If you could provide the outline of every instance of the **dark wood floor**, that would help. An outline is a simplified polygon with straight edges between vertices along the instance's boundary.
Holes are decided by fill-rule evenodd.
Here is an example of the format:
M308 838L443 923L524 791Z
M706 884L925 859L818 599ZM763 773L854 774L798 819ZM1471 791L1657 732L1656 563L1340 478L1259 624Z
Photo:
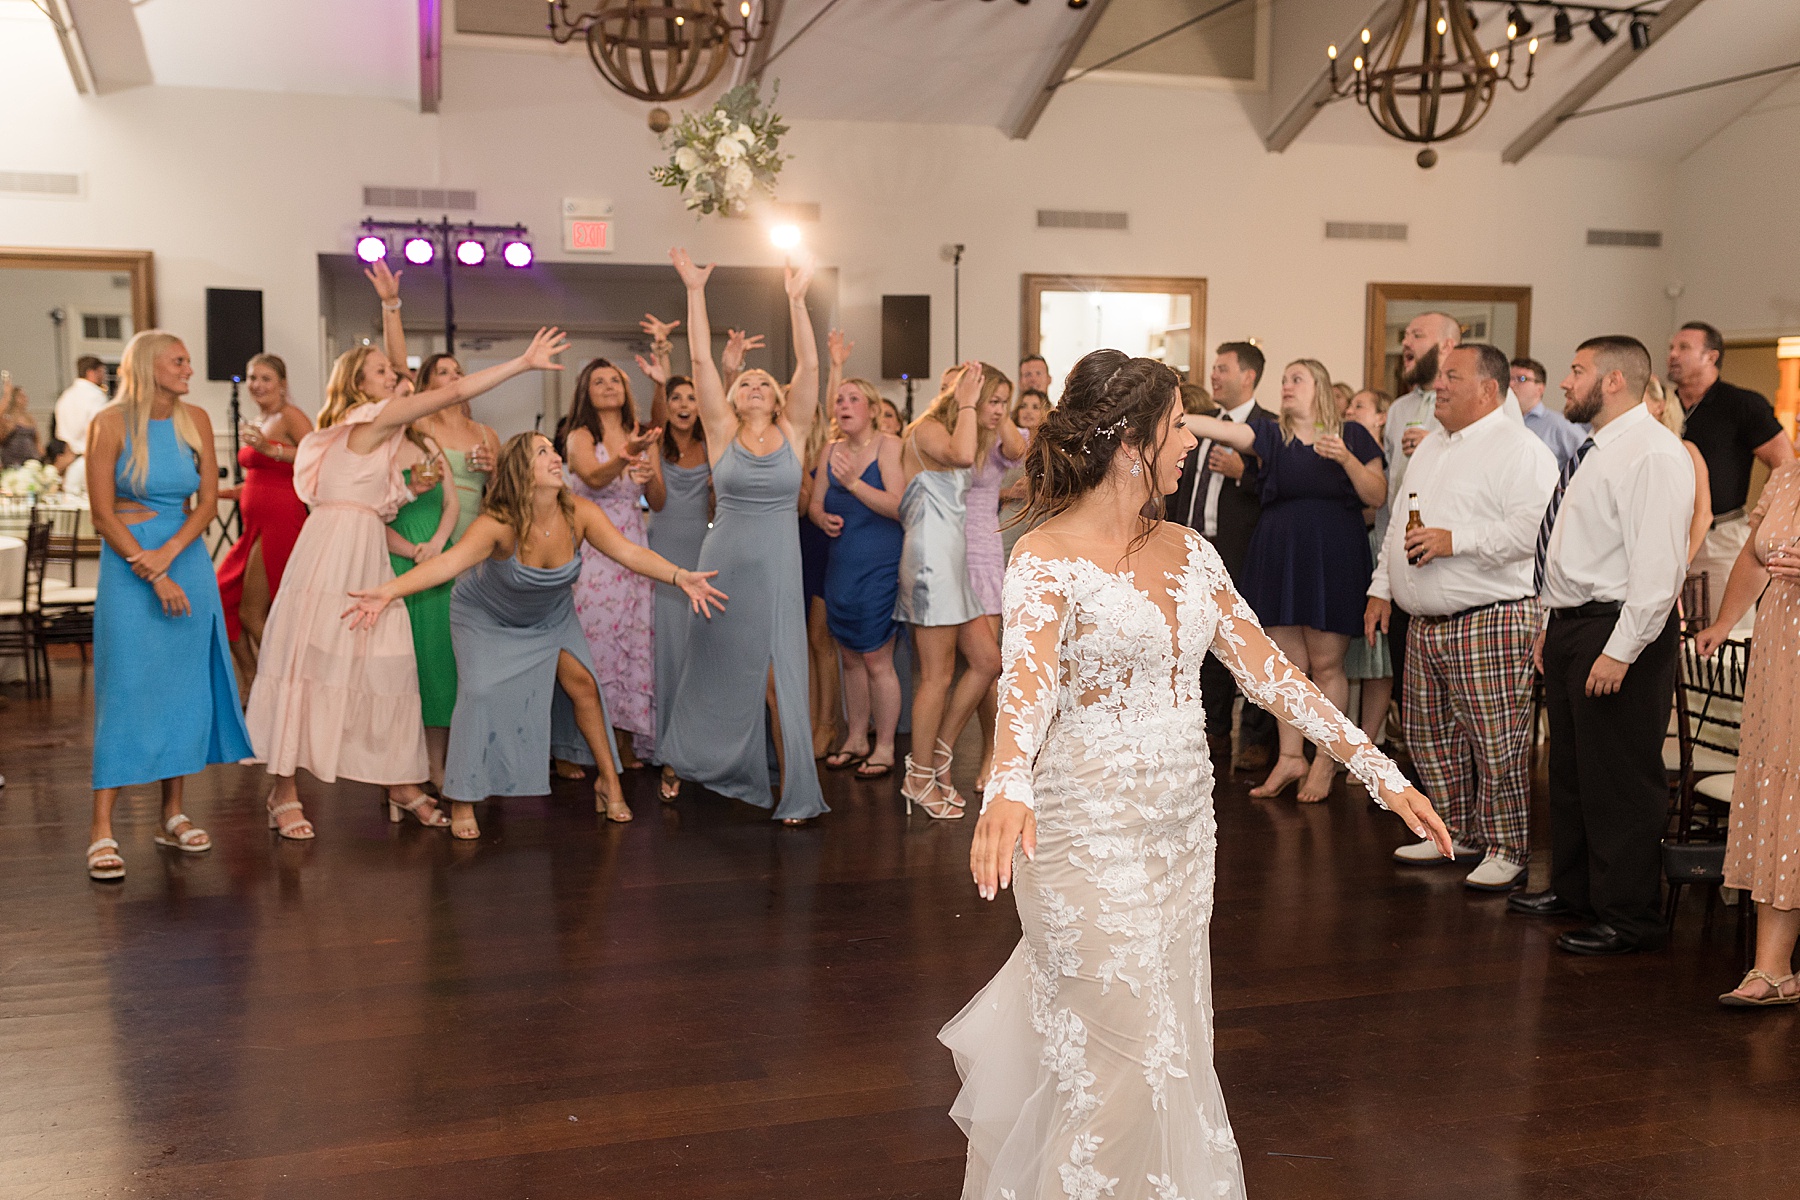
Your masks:
M826 775L831 815L809 829L782 830L751 809L695 794L663 809L646 774L628 780L635 824L600 823L580 786L488 808L481 843L385 822L373 787L302 785L321 836L309 846L274 842L262 825L260 772L223 766L191 784L189 808L218 843L205 857L153 848L154 792L132 793L116 827L131 874L119 887L85 880L89 732L84 679L63 663L55 702L12 700L0 723L0 1058L0 1197L595 1198L956 1197L964 1146L946 1113L958 1081L934 1033L1002 963L1018 933L1011 902L980 903L965 872L972 822L905 821L894 788ZM1554 931L1461 890L1456 873L1389 866L1400 824L1341 794L1323 807L1248 800L1241 777L1223 789L1215 958L1219 1067L1254 1198L1774 1197L1800 1195L1800 1026L1794 1013L1726 1013L1712 999L1737 978L1730 916L1702 935L1699 903L1690 903L1668 952L1620 960L1572 960L1551 948Z

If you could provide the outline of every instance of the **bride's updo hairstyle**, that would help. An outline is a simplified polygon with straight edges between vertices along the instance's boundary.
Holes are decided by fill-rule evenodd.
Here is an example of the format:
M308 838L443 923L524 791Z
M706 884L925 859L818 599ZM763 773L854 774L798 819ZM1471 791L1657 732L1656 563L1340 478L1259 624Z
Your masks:
M1161 449L1162 425L1182 380L1173 369L1152 359L1131 357L1118 350L1104 349L1085 354L1067 375L1060 402L1049 411L1031 438L1024 469L1029 485L1029 502L1014 522L1029 527L1059 514L1104 481L1121 446L1135 447L1146 464L1154 464ZM1164 501L1147 466L1145 483L1150 515L1160 520Z

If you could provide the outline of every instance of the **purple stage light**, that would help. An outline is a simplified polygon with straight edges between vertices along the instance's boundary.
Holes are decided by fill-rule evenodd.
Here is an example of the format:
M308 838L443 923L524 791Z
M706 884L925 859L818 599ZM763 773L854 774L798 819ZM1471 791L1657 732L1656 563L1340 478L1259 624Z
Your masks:
M385 240L378 236L369 234L358 238L355 244L355 253L361 261L371 264L386 257L388 250Z
M526 242L518 240L508 240L502 248L502 257L507 266L515 268L525 268L531 266L534 258L532 247Z
M403 247L403 253L405 260L417 266L430 264L435 256L435 247L429 239L415 236L407 238Z
M485 245L480 241L472 239L463 239L456 244L455 254L457 261L463 265L471 267L482 265L486 261L487 253Z

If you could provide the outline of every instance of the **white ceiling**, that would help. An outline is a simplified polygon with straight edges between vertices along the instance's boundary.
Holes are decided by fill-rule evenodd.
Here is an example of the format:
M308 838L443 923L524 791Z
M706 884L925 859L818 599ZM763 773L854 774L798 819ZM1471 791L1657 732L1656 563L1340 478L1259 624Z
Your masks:
M768 70L781 82L781 109L794 118L1009 126L1030 100L1085 17L1058 0L1023 5L972 0L840 0ZM157 84L417 99L417 0L140 0L133 8ZM1704 0L1700 7L1598 94L1591 108L1800 59L1800 0ZM1680 159L1795 77L1787 74L1701 92L1622 112L1569 121L1544 141L1543 152ZM1578 10L1575 42L1560 46L1550 42L1548 13L1539 18L1543 41L1536 81L1527 93L1502 92L1478 130L1452 146L1497 153L1626 40L1624 35L1603 50L1588 33ZM1301 135L1302 140L1375 144L1385 140L1366 113L1343 101L1321 111ZM770 45L780 48L830 1L786 0ZM1306 27L1307 9L1344 11L1344 0L1274 0L1276 39L1284 28ZM1497 40L1503 20L1494 0L1479 0L1484 44ZM1080 104L1084 89L1118 85L1084 81L1057 92L1053 105ZM1166 10L1169 0L1110 0L1114 8L1155 4ZM1310 47L1282 46L1277 52L1311 54ZM531 70L532 56L520 55L518 70Z

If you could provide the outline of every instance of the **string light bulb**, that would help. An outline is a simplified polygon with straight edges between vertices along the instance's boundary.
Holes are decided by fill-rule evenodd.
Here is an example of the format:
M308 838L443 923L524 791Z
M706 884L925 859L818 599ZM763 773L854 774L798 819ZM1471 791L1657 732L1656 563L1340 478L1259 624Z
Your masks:
M1338 47L1334 44L1330 44L1327 51L1328 59L1335 61L1338 56Z

